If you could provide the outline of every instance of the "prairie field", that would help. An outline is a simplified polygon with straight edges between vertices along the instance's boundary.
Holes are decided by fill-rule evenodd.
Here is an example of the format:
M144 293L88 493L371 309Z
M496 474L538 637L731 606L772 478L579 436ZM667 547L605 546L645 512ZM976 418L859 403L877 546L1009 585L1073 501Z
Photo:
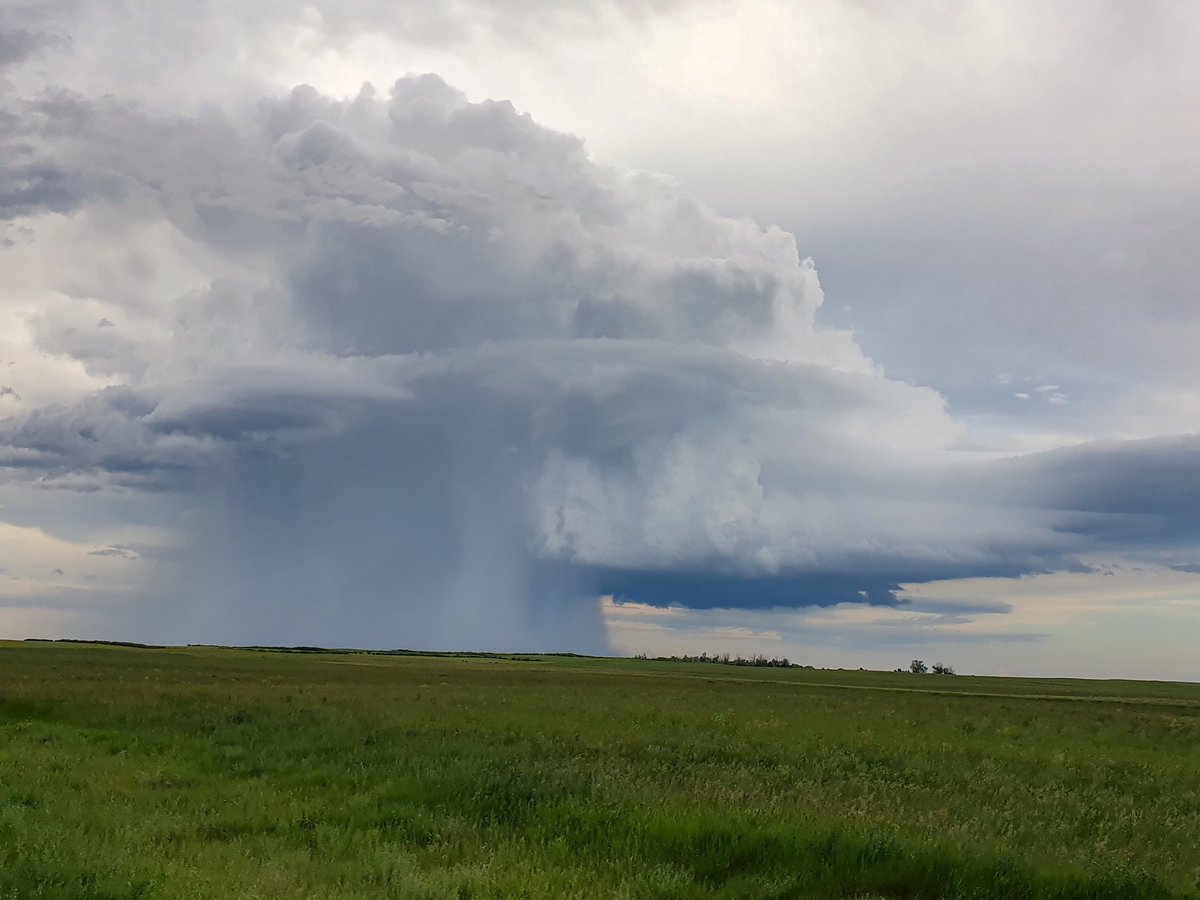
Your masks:
M437 656L0 642L0 898L310 898L607 897L690 898L1179 898L1200 896L1200 685L943 676L548 656Z

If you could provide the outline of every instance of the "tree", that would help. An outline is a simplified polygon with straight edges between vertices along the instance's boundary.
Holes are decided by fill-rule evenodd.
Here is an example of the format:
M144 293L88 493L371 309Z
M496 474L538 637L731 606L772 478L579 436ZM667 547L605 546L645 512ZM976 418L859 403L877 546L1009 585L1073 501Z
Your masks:
M911 673L918 674L924 674L928 672L928 668L924 661L919 659L914 659L910 664L909 669Z
M933 664L932 669L933 673L945 675L954 675L955 673L953 667L940 663Z

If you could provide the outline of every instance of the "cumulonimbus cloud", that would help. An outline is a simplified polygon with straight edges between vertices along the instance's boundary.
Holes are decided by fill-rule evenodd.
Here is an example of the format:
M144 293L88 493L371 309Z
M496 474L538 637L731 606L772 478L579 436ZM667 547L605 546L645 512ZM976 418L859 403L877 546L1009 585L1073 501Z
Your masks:
M212 635L224 640L598 649L605 645L596 599L601 592L656 603L731 607L893 601L900 582L1074 568L1100 532L1115 547L1139 514L1053 456L1009 463L981 462L958 448L962 430L935 391L887 379L846 332L820 325L821 284L787 232L716 214L660 176L597 166L579 139L543 128L505 102L474 103L433 74L400 78L390 90L334 99L309 88L172 115L131 102L42 89L7 99L1 143L19 160L0 183L0 214L15 227L8 252L27 286L0 299L23 316L30 352L53 355L76 379L50 401L13 380L20 407L0 424L0 459L9 482L100 493L149 492L171 499L176 550L161 554L138 616L146 632ZM1125 455L1095 451L1118 469Z

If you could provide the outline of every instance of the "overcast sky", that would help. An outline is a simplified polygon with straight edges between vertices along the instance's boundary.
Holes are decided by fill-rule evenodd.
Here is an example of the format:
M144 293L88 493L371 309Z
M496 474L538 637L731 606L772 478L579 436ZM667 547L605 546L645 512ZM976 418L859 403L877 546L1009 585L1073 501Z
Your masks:
M0 635L201 642L645 652L762 652L820 665L892 668L918 656L980 673L1200 678L1193 648L1200 629L1200 328L1200 7L1189 2L999 3L454 2L119 2L112 0L9 1L0 18Z

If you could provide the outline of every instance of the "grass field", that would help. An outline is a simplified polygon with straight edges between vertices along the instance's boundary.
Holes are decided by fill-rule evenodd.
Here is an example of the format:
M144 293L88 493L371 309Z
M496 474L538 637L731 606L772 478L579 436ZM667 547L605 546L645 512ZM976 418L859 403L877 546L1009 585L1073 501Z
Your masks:
M872 898L1168 898L1196 896L1200 871L1200 685L949 677L555 657L477 658L282 653L204 648L138 649L91 645L0 642L0 898L751 897Z

